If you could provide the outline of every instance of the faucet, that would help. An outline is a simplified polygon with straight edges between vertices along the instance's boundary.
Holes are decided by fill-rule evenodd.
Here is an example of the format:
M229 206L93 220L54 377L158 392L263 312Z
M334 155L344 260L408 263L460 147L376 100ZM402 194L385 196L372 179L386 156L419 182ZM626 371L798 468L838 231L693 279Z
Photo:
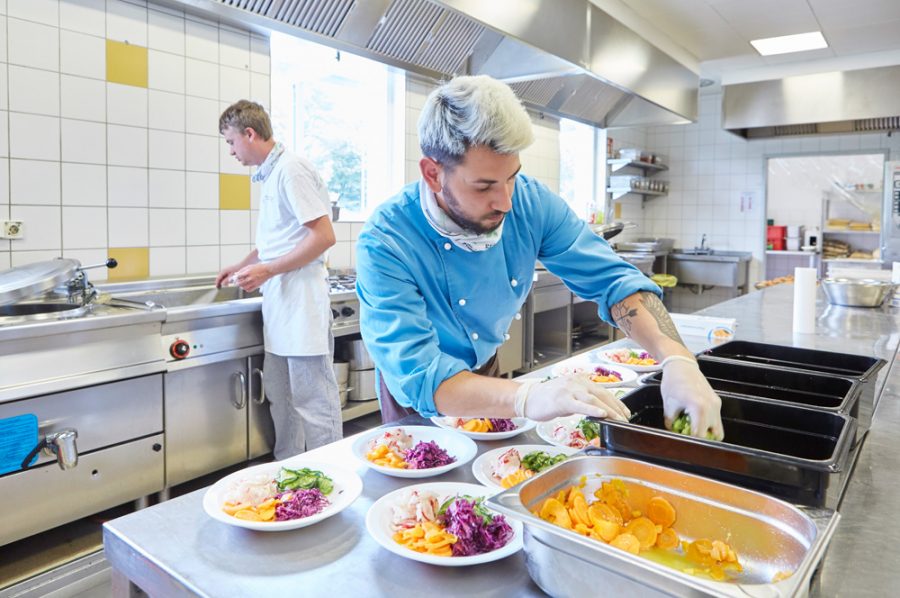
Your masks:
M704 234L702 234L701 242L699 248L702 251L707 251L708 248L706 246L707 236L704 232Z

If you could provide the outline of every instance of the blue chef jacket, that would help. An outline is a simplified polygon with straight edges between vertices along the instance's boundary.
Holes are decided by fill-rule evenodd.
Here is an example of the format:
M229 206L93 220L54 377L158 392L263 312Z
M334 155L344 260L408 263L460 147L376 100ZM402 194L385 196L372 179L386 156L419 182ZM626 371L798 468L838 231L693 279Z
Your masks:
M531 287L537 260L558 277L579 297L598 303L600 317L611 323L609 308L639 290L661 294L660 288L630 264L615 255L606 241L592 232L555 193L531 177L519 174L499 243L486 251L468 252L456 246L429 225L420 205L419 183L410 184L374 212L361 231L357 246L357 290L360 301L360 325L363 338L378 370L398 404L413 408L425 417L438 415L432 396L443 381L460 372L476 369L488 361L501 345L514 317L518 316Z

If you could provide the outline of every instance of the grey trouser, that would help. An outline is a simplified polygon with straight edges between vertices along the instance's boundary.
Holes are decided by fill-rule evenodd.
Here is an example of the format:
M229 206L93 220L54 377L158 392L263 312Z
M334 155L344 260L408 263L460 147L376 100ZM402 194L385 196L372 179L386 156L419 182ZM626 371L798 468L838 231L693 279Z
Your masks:
M333 370L331 355L311 356L281 356L266 352L264 367L264 385L275 429L275 440L274 457L279 460L331 443L342 438L342 424L339 393Z

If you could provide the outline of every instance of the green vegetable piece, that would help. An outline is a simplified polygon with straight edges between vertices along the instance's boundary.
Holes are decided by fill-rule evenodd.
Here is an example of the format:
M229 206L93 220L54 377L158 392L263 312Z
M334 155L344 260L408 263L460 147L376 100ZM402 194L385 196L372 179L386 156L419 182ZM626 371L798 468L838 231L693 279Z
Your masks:
M276 478L276 485L280 491L304 489L318 489L325 495L330 494L334 488L333 481L323 473L321 471L305 468L294 470L283 467Z
M590 441L600 436L600 425L584 417L577 425L577 427L584 435L586 440Z
M522 461L522 466L526 469L537 473L555 465L566 459L566 454L561 454L552 456L548 453L543 451L534 451L523 456Z
M671 430L676 433L686 435L691 435L691 420L689 415L683 412L673 421ZM711 431L707 431L705 438L708 440L717 440Z

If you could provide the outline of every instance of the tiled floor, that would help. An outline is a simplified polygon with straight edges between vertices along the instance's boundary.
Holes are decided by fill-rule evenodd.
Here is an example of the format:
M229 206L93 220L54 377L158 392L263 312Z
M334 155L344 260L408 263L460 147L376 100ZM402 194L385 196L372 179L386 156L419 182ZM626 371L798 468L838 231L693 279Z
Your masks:
M103 521L129 513L133 510L130 504L113 509L0 548L0 598L12 597L33 598L107 598L111 595L110 576L107 570L79 583L49 592L37 590L26 595L8 586L54 566L68 562L74 558L94 552L102 548L101 527ZM382 425L379 412L344 423L343 432L345 437ZM180 486L173 490L172 497L204 487L222 476L221 471L206 477Z

